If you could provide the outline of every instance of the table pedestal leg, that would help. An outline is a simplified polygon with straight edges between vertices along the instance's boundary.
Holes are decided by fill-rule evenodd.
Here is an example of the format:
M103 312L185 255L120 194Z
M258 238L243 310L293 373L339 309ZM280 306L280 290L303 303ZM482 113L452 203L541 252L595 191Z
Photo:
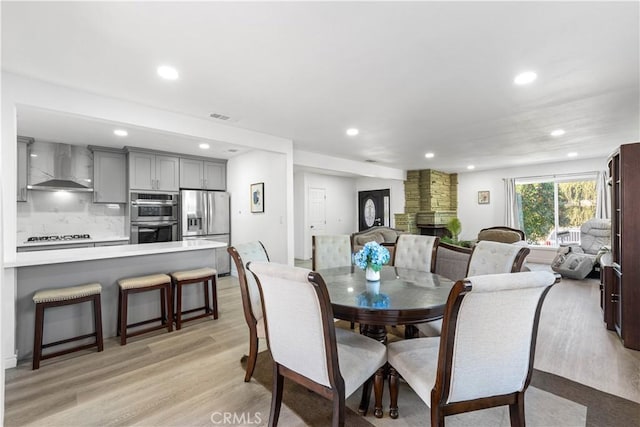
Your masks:
M387 333L385 325L365 325L367 324L361 326L361 334L365 335L378 341L386 345L387 341Z

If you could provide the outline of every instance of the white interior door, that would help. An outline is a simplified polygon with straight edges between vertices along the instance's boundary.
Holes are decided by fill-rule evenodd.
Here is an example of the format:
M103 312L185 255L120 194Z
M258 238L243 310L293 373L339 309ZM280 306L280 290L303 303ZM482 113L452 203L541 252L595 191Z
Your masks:
M305 246L305 253L307 259L311 258L311 236L324 234L326 223L326 190L323 188L314 188L310 187L308 190L308 222L309 226L307 235L308 235L307 243Z

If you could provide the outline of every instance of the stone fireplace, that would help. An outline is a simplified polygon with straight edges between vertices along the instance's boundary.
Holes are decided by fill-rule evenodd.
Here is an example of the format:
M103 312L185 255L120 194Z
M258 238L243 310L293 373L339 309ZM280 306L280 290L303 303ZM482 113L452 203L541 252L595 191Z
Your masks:
M397 228L410 233L439 236L449 235L445 225L450 219L457 216L457 188L458 180L457 174L450 174L430 169L424 170L407 171L407 178L404 183L405 195L405 214L395 214L395 224Z

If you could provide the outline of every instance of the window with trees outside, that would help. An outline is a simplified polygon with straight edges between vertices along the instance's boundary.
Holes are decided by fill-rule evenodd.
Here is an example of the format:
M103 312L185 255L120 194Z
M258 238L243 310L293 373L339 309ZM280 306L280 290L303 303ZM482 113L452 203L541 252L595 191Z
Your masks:
M528 243L532 245L551 246L557 246L561 244L580 243L580 226L588 220L595 217L596 203L596 174L586 176L558 178L557 177L539 178L534 180L516 179L516 196L519 207L520 224L526 235Z

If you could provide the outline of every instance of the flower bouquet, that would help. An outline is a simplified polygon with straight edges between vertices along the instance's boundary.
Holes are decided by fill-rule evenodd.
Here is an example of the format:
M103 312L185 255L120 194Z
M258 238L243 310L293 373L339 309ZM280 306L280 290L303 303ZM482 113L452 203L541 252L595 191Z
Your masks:
M366 271L366 279L372 281L376 281L380 280L380 271L383 265L390 261L390 253L385 247L374 241L370 242L367 242L361 250L354 254L354 264Z

